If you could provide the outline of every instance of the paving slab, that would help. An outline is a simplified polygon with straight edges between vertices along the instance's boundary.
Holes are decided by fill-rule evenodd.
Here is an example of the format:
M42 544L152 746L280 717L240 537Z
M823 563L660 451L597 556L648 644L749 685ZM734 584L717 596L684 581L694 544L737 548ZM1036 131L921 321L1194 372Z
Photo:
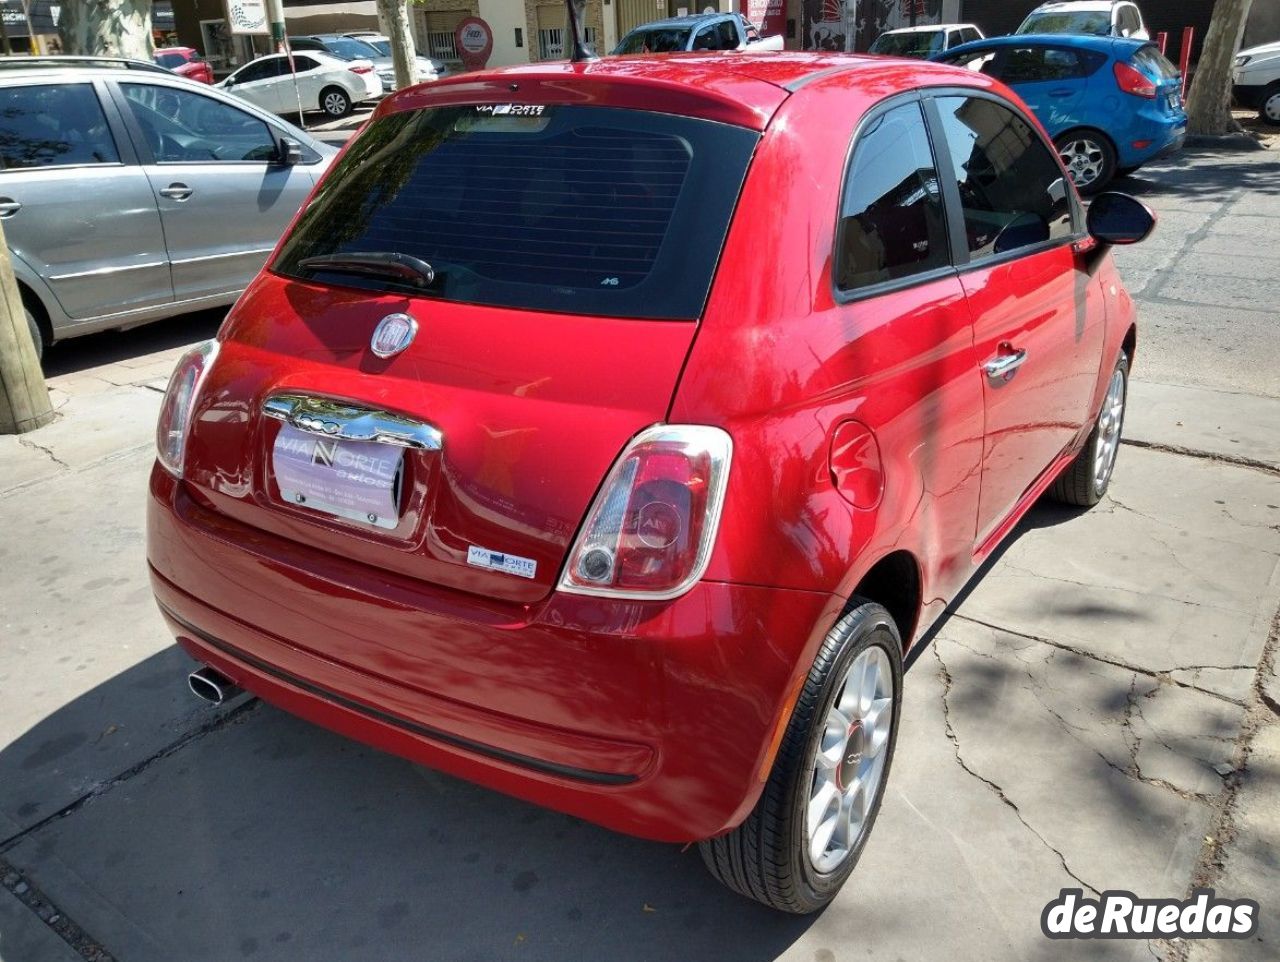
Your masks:
M1270 466L1280 471L1280 399L1218 389L1169 384L1135 378L1131 381L1123 437L1147 444L1162 444L1228 458L1243 459Z
M0 542L0 636L3 654L0 663L0 781L0 810L11 823L26 829L198 728L208 717L182 685L192 662L175 646L154 605L147 579L143 536L146 480L153 460L149 446L78 470L63 468L58 475L0 499L5 535ZM73 439L54 443L69 458Z
M63 940L38 916L29 910L19 899L4 888L0 886L0 962L83 962L82 957Z

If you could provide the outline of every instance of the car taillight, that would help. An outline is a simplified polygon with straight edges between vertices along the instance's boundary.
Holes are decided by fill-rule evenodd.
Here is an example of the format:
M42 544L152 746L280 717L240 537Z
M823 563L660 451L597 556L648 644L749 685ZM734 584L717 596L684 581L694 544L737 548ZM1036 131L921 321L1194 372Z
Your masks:
M1118 61L1113 66L1116 81L1122 92L1149 99L1154 99L1157 91L1156 85L1146 76L1130 64Z
M716 427L689 425L659 425L641 432L627 447L612 468L588 514L583 528L570 553L558 589L571 593L635 599L670 599L684 593L703 575L709 561L723 505L732 454L730 435Z
M202 384L218 353L219 343L214 339L197 345L180 358L170 378L159 413L156 436L158 461L175 477L182 477L185 448L192 409Z
M367 65L357 65L349 68L350 71L359 74L366 74L374 71L374 67Z

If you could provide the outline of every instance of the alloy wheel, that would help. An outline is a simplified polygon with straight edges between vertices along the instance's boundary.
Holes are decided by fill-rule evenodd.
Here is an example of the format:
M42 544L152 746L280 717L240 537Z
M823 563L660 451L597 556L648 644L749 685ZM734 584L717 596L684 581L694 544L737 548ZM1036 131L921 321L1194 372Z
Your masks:
M1263 113L1267 120L1273 124L1280 124L1280 90L1268 96L1263 105Z
M1095 489L1100 491L1107 485L1114 467L1119 445L1125 405L1126 384L1124 372L1118 367L1112 376L1099 418L1098 427L1098 437L1094 458L1094 479Z
M840 684L818 739L812 766L812 781L805 821L805 845L810 862L817 873L828 874L836 870L861 845L885 771L890 733L893 721L894 679L887 654L875 644L858 653Z
M340 116L346 113L348 103L346 98L341 94L335 91L325 96L323 103L323 107L326 113L335 116Z
M1102 175L1105 162L1105 154L1102 146L1090 138L1079 137L1065 142L1059 146L1059 155L1073 182L1077 188L1082 188L1096 181Z

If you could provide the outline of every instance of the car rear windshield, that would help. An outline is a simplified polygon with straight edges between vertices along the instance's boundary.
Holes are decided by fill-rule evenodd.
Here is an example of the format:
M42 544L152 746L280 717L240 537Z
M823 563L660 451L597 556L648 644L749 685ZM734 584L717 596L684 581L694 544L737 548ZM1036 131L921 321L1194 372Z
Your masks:
M187 58L183 55L178 53L172 53L156 52L155 59L158 64L162 66L170 69L182 66L187 62Z
M1132 60L1139 68L1158 81L1175 79L1180 77L1180 73L1177 67L1161 53L1155 45L1149 45L1141 48L1133 54Z
M687 50L692 27L665 27L636 30L625 36L617 48L612 52L616 55L680 52Z
M1108 36L1111 32L1111 20L1109 12L1090 12L1079 11L1075 12L1031 14L1017 30L1017 34L1079 34L1101 36Z
M877 38L870 49L871 53L924 59L935 53L941 52L943 48L943 33L939 31L917 31L903 34L883 34Z
M657 113L576 105L490 105L426 109L393 114L369 124L324 181L271 268L295 278L382 291L412 292L451 301L568 313L689 320L700 315L758 134L736 126ZM318 256L372 253L406 254L429 264L436 278L423 290L403 279L332 270L304 261Z

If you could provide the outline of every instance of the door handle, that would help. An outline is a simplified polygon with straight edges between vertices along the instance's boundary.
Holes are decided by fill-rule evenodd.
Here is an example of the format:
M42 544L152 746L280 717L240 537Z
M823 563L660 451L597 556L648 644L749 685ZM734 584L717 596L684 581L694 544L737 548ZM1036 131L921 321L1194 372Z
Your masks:
M992 379L1007 379L1012 376L1013 372L1024 363L1027 357L1027 352L1024 348L1008 353L1004 353L989 361L983 365L986 373Z
M13 200L8 197L0 197L0 218L7 218L18 212L22 208L22 204Z
M193 191L190 187L180 182L176 182L158 191L163 196L178 201L184 201L192 195Z

